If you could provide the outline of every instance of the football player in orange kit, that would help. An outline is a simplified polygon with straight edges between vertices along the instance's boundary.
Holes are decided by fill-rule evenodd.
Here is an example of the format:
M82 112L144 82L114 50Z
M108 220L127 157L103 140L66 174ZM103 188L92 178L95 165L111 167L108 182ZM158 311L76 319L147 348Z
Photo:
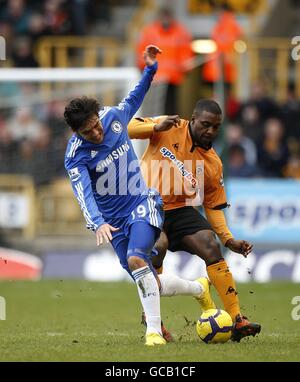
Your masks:
M128 128L130 138L143 139L149 139L149 144L143 156L141 165L145 179L161 193L164 202L165 220L162 233L155 246L160 255L153 258L153 264L158 273L162 272L162 265L167 249L174 251L182 250L198 256L205 261L209 278L216 289L224 305L225 310L231 315L234 325L232 339L238 342L244 337L250 335L254 336L262 330L259 324L250 322L241 312L234 279L222 254L214 234L216 233L225 247L246 257L252 251L252 245L244 240L236 240L227 226L224 214L222 210L228 206L224 187L222 165L220 158L212 147L212 143L216 137L222 122L222 110L214 100L199 100L196 105L190 121L180 119L177 115L173 116L152 118L136 118L131 121ZM201 198L207 220L193 207L201 204ZM168 166L170 170L168 174L163 172Z

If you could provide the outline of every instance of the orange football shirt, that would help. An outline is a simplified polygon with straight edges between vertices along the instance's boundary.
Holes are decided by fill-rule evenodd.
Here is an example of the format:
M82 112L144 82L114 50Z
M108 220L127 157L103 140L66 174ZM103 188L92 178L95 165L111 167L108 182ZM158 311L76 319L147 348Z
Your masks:
M196 206L202 205L206 208L214 209L226 205L226 197L223 180L223 170L221 160L213 148L206 150L196 146L192 151L193 144L189 129L189 121L181 119L178 127L174 127L167 131L159 132L154 131L154 125L166 117L158 117L156 118L136 118L132 119L128 126L128 130L130 138L135 139L144 139L149 138L149 144L141 160L141 166L144 177L149 187L153 187L157 189L162 196L164 203L164 210L171 210L189 205Z

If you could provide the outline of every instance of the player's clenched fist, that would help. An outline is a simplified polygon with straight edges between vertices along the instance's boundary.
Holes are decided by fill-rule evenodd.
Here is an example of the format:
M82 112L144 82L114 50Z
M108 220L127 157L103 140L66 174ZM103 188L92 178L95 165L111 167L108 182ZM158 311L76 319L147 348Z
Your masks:
M119 228L112 227L111 225L107 224L103 224L97 229L96 234L97 246L102 245L104 241L107 243L112 240L112 236L111 231L113 232L119 230Z
M149 66L153 65L157 60L156 59L157 54L161 54L162 52L160 48L154 45L148 45L145 50L143 54L144 60L146 65Z

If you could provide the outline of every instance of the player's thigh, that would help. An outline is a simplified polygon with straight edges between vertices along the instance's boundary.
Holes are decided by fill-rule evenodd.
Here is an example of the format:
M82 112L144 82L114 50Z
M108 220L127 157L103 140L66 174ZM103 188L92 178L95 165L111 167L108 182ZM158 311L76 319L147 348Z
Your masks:
M162 201L161 197L157 192L152 194L149 190L149 195L142 199L138 206L133 209L129 218L127 224L128 231L131 230L131 226L139 222L145 222L149 225L155 228L154 232L156 233L155 240L157 240L160 234L164 220L164 213L162 205Z
M187 206L171 210L166 212L165 216L164 229L167 235L169 243L169 250L174 252L184 250L182 246L182 240L185 236L189 235L193 235L199 231L206 230L211 230L211 227L207 220L196 210L192 206Z
M127 258L131 256L138 256L146 261L152 266L150 259L158 254L158 252L154 247L155 242L159 238L164 219L164 215L161 196L154 190L149 190L149 194L144 197L139 204L132 211L127 221L125 232L129 239Z
M130 267L134 266L138 260L140 265L142 260L146 264L144 265L149 265L154 274L156 274L152 265L151 258L157 254L157 251L153 251L153 247L157 236L157 232L158 228L151 225L146 221L137 221L131 225L129 241L128 245L127 258Z
M152 264L155 268L156 269L160 268L162 265L167 252L168 246L168 239L166 234L162 231L158 239L155 244L154 248L156 252L151 258Z
M128 256L133 252L142 252L150 256L158 234L159 234L157 227L150 225L148 221L144 220L140 220L133 223L130 228L130 232L128 246Z
M163 231L161 231L160 235L155 244L155 248L158 252L159 256L163 256L164 257L168 248L169 243L168 242L168 238L165 232Z
M212 263L221 259L222 255L218 244L216 240L214 232L206 229L207 230L201 230L189 235L184 236L181 241L181 245L183 250L192 254L194 254L202 258L207 263Z

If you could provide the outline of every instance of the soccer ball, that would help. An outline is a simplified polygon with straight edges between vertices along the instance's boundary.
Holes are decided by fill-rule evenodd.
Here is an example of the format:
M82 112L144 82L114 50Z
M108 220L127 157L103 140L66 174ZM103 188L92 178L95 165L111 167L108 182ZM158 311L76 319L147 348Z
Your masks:
M211 309L204 312L198 320L196 326L197 333L201 340L208 344L209 343L225 343L230 339L232 334L233 324L232 320L230 316L226 311L219 309Z

